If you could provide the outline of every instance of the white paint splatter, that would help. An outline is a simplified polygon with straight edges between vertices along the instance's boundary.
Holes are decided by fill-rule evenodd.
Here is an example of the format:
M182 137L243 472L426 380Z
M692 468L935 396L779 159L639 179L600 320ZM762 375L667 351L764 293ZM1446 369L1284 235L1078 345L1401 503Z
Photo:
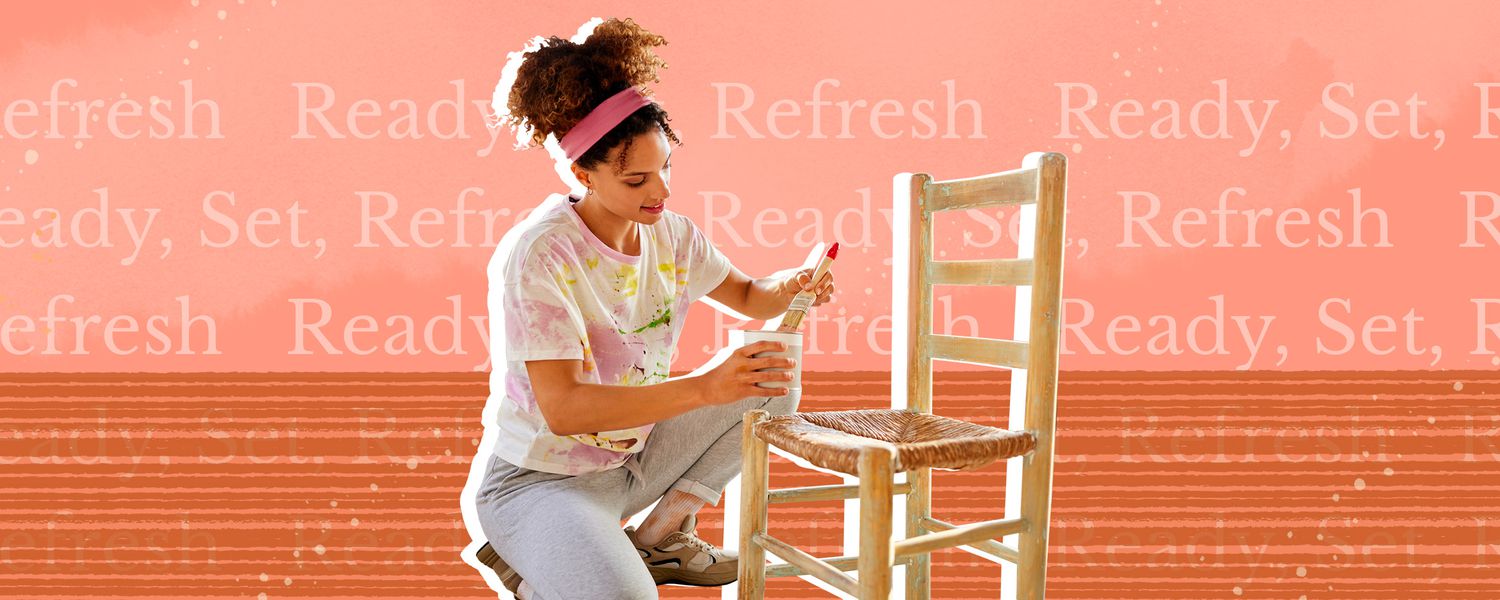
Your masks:
M1365 481L1361 478L1356 478L1354 482L1354 488L1357 490L1363 490L1365 487Z
M28 165L33 165L37 163L39 159L39 152L34 149L27 149L24 154L24 162Z

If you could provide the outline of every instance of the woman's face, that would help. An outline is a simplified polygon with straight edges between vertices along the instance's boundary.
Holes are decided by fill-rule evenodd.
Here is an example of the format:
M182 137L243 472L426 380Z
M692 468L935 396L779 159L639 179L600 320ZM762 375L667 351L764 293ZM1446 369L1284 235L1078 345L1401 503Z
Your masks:
M593 188L595 199L610 212L623 219L651 225L660 220L666 207L665 203L670 194L669 188L671 147L664 133L659 128L633 138L623 172L616 172L620 152L627 145L621 144L610 150L604 161L593 169L585 170L573 165L574 172L585 185Z

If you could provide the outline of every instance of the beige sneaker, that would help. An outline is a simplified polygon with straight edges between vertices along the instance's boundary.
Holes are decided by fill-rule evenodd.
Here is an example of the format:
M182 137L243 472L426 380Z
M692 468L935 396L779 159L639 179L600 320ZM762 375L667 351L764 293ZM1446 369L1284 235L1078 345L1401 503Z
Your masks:
M720 549L695 536L696 515L687 518L680 530L669 534L654 546L644 547L636 541L634 526L625 528L626 534L641 556L657 585L675 583L697 586L720 586L736 581L738 573L738 557L736 551Z
M522 579L517 572L506 564L487 541L476 553L477 558L484 564L496 571L500 578L504 587L521 598L519 591Z

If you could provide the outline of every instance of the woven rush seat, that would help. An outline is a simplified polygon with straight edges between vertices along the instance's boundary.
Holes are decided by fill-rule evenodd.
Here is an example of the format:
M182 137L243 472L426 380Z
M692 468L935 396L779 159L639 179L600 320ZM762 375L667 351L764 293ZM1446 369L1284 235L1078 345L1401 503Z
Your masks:
M995 461L1025 454L1035 448L1036 438L1028 432L999 429L926 413L889 409L858 410L797 413L769 418L754 425L753 432L759 439L799 456L820 467L857 476L860 449L874 443L884 442L893 446L896 456L895 473L924 467L957 471L977 469Z

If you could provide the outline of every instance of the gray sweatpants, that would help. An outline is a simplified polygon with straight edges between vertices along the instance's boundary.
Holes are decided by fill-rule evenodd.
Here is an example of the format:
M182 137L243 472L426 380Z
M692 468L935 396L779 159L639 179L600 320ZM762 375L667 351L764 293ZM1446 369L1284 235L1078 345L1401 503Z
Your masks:
M639 512L676 488L717 506L726 484L741 471L741 425L744 412L759 408L776 415L794 412L800 399L800 389L782 397L751 397L736 403L699 408L658 423L648 437L646 447L617 469L574 476L550 473L519 467L492 456L475 502L482 531L500 556L523 577L537 600L626 600L658 598L656 587L641 558L624 533L619 522Z

